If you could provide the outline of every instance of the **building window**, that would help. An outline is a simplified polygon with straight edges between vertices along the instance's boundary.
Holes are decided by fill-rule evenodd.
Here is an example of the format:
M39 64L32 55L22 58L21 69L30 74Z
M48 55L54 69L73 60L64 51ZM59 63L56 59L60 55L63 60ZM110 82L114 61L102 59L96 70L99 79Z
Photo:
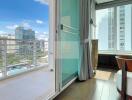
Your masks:
M127 52L132 51L132 6L130 3L129 5L125 5L112 8L103 9L99 10L96 11L96 22L97 26L96 31L96 36L98 37L99 41L99 50L102 51L102 50L109 51L125 51Z

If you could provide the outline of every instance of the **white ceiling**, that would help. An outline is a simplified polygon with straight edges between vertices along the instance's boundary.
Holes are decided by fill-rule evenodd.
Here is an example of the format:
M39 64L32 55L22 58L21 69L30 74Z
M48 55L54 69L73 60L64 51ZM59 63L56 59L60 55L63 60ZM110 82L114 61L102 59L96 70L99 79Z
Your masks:
M103 3L113 1L115 0L96 0L97 3Z

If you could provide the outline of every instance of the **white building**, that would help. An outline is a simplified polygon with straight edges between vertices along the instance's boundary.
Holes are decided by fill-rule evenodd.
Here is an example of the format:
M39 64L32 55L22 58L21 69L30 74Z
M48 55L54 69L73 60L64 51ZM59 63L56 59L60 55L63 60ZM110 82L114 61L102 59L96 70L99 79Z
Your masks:
M125 5L127 6L123 6L117 7L117 27L118 25L117 30L117 36L118 34L117 38L118 36L117 41L118 39L117 44L118 44L117 47L118 50L124 50L131 51L132 49L132 5Z

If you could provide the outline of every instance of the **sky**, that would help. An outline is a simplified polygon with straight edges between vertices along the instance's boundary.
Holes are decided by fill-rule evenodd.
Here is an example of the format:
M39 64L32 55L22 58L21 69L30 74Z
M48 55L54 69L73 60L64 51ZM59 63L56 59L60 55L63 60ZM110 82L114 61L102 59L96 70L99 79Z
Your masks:
M38 38L47 37L49 32L49 8L47 3L46 3L42 0L0 0L0 34L14 34L15 28L19 26L23 26L28 29L30 28L36 32L36 35Z

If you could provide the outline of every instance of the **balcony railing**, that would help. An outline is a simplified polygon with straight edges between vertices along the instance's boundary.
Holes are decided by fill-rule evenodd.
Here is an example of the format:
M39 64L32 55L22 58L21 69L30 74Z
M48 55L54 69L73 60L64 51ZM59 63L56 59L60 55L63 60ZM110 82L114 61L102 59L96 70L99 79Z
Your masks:
M48 64L48 41L40 40L25 40L9 39L0 39L0 77L3 77L12 75L26 71L34 68L42 66L46 64Z

